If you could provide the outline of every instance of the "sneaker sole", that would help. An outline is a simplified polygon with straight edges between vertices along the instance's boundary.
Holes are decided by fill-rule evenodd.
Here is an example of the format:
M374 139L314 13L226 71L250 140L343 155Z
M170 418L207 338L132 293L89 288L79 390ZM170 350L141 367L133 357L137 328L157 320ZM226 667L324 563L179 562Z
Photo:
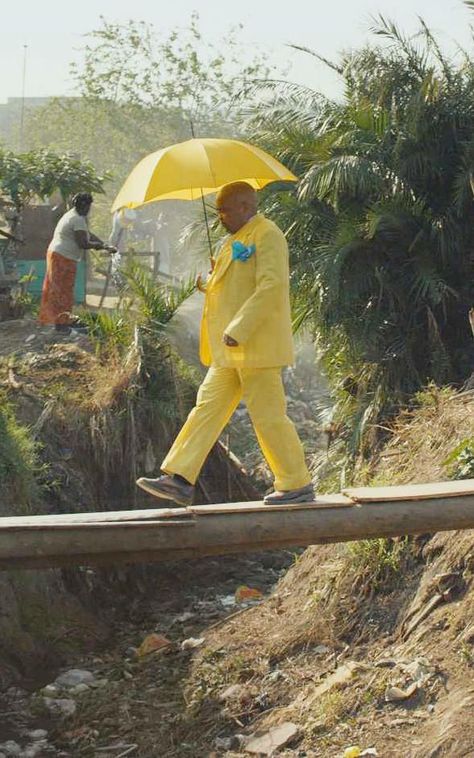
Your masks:
M140 479L136 481L136 485L148 493L160 499L165 499L176 503L180 505L187 506L192 505L192 500L186 500L183 498L179 499L176 495L148 486L146 482L140 481Z
M278 505L301 504L312 504L316 502L316 494L314 493L311 495L302 495L298 497L286 499L272 499L266 500L265 497L263 501L265 505Z

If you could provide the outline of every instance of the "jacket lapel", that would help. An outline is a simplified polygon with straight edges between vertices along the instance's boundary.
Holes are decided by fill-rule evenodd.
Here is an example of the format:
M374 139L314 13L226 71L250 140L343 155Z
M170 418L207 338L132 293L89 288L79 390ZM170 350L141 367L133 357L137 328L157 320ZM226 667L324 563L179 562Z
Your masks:
M226 272L229 266L232 261L232 252L231 243L226 244L217 259L216 266L210 281L211 286L214 286L223 276Z
M228 269L232 261L232 242L240 237L238 235L245 236L251 227L260 218L257 213L240 231L232 235L229 235L225 241L217 258L216 266L210 281L209 285L213 287L224 275Z

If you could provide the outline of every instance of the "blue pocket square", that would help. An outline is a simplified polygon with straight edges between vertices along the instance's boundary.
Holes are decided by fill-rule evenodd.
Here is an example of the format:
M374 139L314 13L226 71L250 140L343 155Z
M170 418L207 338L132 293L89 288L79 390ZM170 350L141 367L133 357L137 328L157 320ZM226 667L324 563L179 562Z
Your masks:
M254 244L246 246L240 241L234 241L232 244L232 260L239 260L244 262L248 260L256 251L256 245Z

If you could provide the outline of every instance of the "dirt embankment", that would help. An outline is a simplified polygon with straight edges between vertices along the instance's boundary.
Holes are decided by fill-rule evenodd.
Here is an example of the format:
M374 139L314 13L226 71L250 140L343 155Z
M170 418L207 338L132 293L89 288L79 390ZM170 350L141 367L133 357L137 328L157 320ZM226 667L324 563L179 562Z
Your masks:
M132 352L125 361L99 359L87 338L62 339L51 329L38 327L33 320L0 323L0 516L153 507L153 500L134 486L138 474L155 472L193 401L196 383L165 344L152 363L145 356ZM91 649L108 636L115 609L120 614L141 585L153 582L153 569L138 568L28 572L19 571L0 573L0 691L14 684L36 686L52 675L72 651ZM256 495L251 482L221 446L215 446L206 465L198 498L200 502L249 499Z
M282 756L337 758L352 745L354 754L415 758L465 757L474 755L473 615L474 605L474 536L472 532L429 535L411 540L377 540L350 545L314 547L295 557L294 565L259 606L241 611L215 623L193 597L169 607L173 615L191 613L184 625L166 616L155 605L154 623L125 630L123 643L94 665L109 679L109 691L84 696L73 719L56 729L55 743L70 755L93 756L110 744L128 745L133 755L158 758L250 755L257 735L264 736L276 725L291 724L291 741L279 751ZM374 474L384 483L445 478L460 462L466 466L466 451L474 432L474 401L472 396L434 390L426 394L417 410L400 420ZM126 648L127 641L133 646L151 629L168 634L173 644L167 651L140 658ZM205 640L196 650L181 650L181 641L190 636ZM229 590L239 582L239 574L228 576ZM253 578L267 589L258 570ZM243 580L252 581L252 568ZM454 459L450 453L461 445Z
M155 573L156 590L151 591L149 574L120 573L59 576L75 601L86 594L107 609L113 589L114 604L122 606L112 638L86 633L73 650L63 650L55 668L75 665L88 670L105 685L74 694L74 713L53 718L45 714L43 695L37 689L33 696L11 691L3 707L19 741L22 728L40 727L48 730L48 755L91 756L133 755L143 758L203 758L210 755L232 757L248 755L273 727L286 724L291 739L279 750L282 756L338 758L353 745L352 757L363 753L391 758L460 758L474 755L474 626L474 533L428 535L412 540L376 540L339 546L314 547L294 557L293 566L285 573L286 556L255 556L162 567ZM399 419L379 460L363 475L380 484L437 480L474 474L474 395L432 389L420 397L417 409ZM70 346L65 351L77 374L83 361L89 420L93 407L101 419L82 427L80 464L86 469L79 500L103 507L104 478L96 482L97 461L94 444L109 464L102 469L112 492L114 476L126 487L120 470L130 448L130 417L143 433L133 438L139 452L138 466L161 453L148 443L158 428L147 410L143 427L134 402L130 405L129 381L123 380L116 393L98 366L100 381L92 380L96 358L79 347ZM60 431L67 418L53 413L43 443L62 481L52 502L62 508L61 492L74 499L76 456L70 456L71 438ZM47 392L52 382L59 381L64 399L74 393L57 362L53 374L40 362L33 374L14 364L13 378L21 387L10 386L9 396L26 396L32 379ZM262 589L265 597L257 606L246 609L230 603L229 598L241 583ZM167 636L171 644L151 655L137 656L138 645L152 632ZM113 431L114 447L103 446L104 430ZM168 443L169 420L160 427L162 444ZM33 593L42 609L48 607L35 586ZM87 641L91 652L86 657L78 652ZM39 419L47 403L43 401L32 419ZM195 647L181 644L191 638L199 641ZM12 385L12 375L7 370L2 379ZM46 351L57 359L57 347ZM68 625L60 628L67 640Z

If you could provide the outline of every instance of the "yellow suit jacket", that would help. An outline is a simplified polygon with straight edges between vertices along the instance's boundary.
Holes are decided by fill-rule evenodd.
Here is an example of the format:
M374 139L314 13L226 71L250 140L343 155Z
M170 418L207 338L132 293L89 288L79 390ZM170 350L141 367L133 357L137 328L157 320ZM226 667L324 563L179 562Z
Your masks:
M265 368L291 365L294 361L294 350L291 321L289 291L289 261L287 242L281 230L263 215L257 214L237 232L227 237L219 253L214 270L206 286L206 298L201 326L200 357L203 364L208 366L242 368ZM255 252L245 261L232 259L232 244L236 240L246 246L255 245ZM227 347L222 340L225 332L239 343L239 347Z

